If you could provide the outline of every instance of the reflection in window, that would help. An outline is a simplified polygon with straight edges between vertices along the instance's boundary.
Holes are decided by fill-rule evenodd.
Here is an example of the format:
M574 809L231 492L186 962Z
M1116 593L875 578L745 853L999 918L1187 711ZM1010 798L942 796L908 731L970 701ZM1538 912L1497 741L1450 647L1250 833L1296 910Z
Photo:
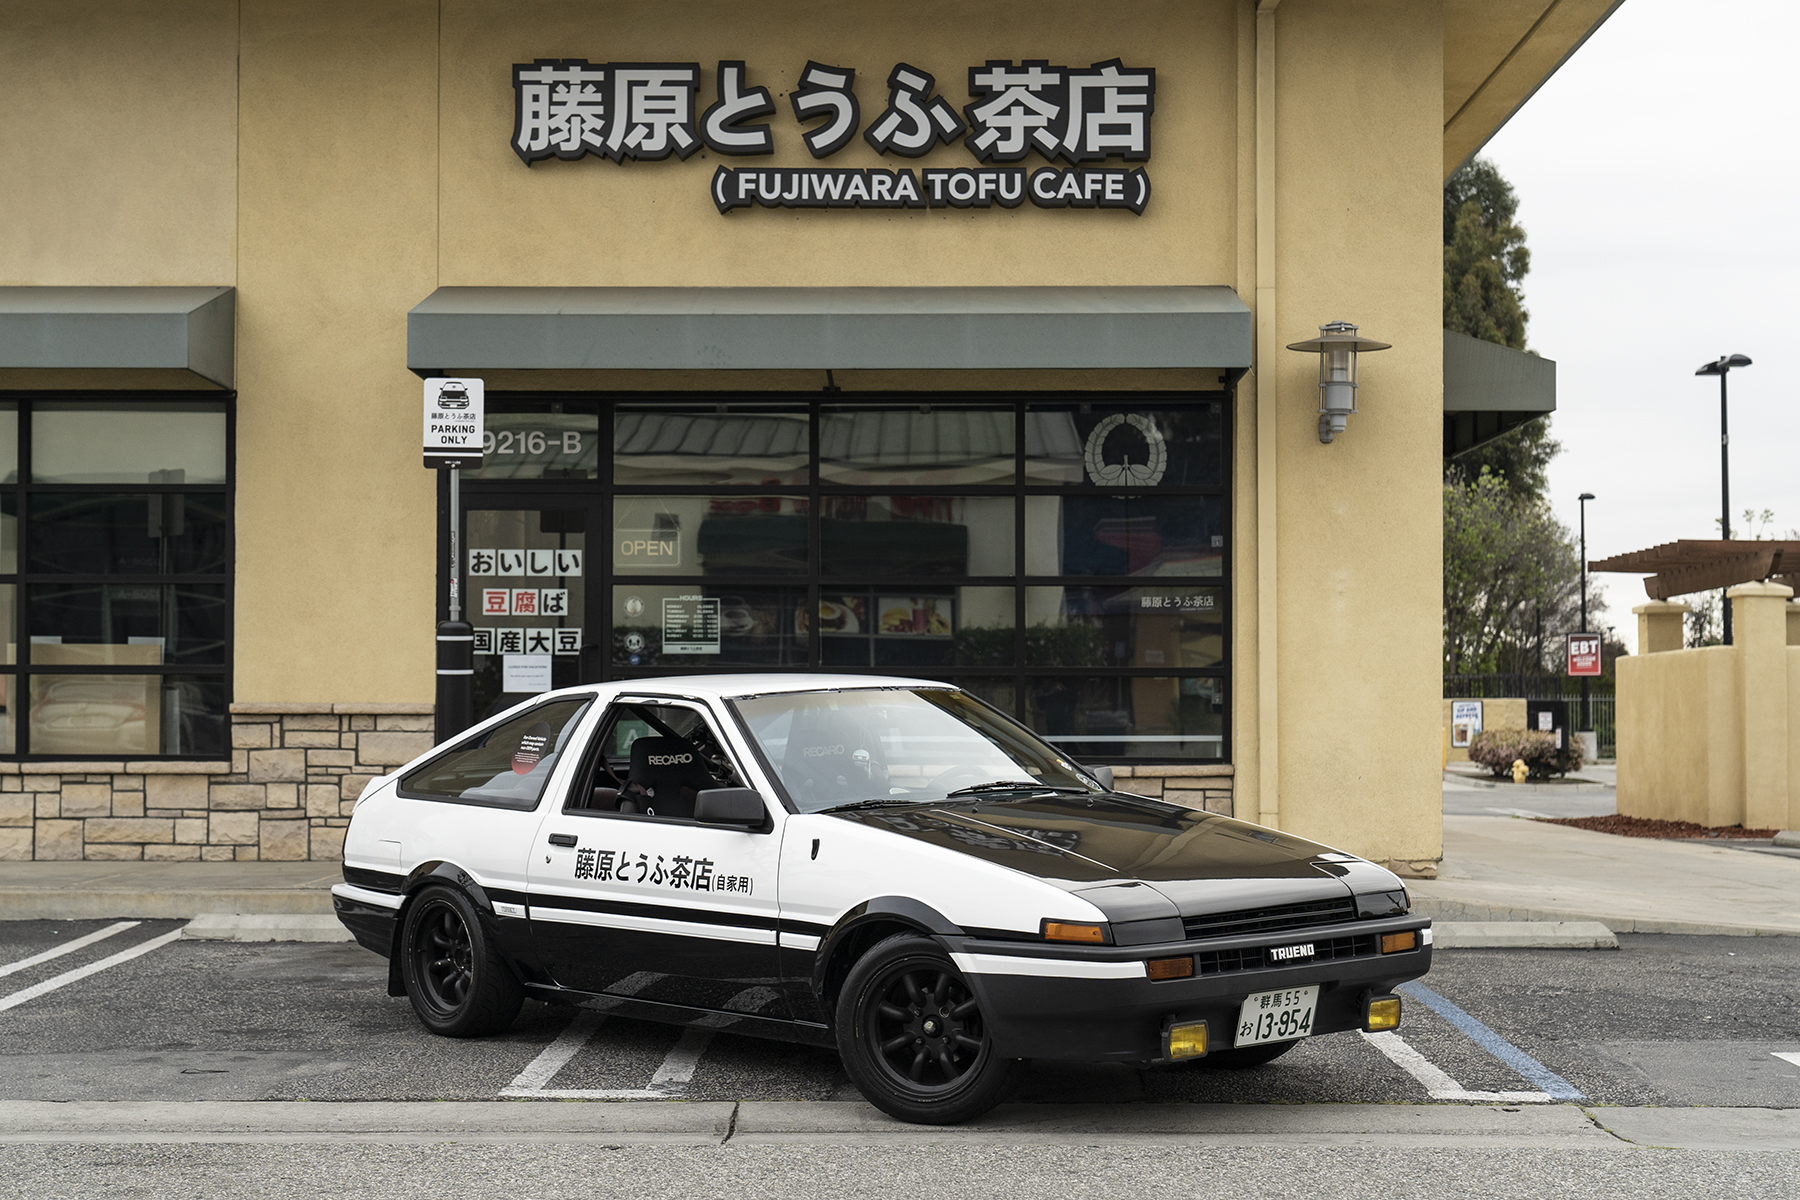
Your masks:
M1027 661L1038 666L1170 667L1214 668L1223 662L1223 588L1112 587L1033 587L1026 589Z
M37 493L32 503L31 571L90 574L207 574L224 572L227 560L225 498L222 493L112 494L83 493Z
M1079 760L1096 761L1132 757L1219 758L1224 754L1224 683L1216 678L1059 677L1026 679L1026 723Z
M160 665L172 663L223 664L225 644L224 587L212 585L90 584L38 584L31 587L29 622L31 661L34 665Z
M751 484L782 486L809 483L809 415L802 409L687 410L668 408L619 409L614 416L613 480L622 484L672 485Z
M1026 519L1027 573L1035 575L1093 576L1221 576L1223 569L1224 545L1221 498L1214 496L1126 496L1082 494L1028 498Z
M32 417L32 483L176 483L217 485L226 483L227 416L222 402L42 402L34 406Z
M821 574L844 577L890 577L1011 576L1014 571L1014 499L1009 496L876 496L827 496L822 502L821 539L823 559Z
M958 407L916 406L902 409L856 409L824 412L820 428L820 476L823 482L850 485L1005 485L1015 480L1015 414L1011 408L991 410Z
M103 755L115 757L154 755L226 755L224 678L139 674L30 675L30 752L41 755Z

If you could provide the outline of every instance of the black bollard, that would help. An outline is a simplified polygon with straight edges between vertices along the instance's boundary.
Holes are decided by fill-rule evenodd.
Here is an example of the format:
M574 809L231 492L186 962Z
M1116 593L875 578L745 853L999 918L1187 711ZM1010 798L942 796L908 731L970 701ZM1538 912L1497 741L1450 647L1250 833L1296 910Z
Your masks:
M437 625L437 669L434 741L440 745L455 737L472 724L473 629L467 622L447 621Z

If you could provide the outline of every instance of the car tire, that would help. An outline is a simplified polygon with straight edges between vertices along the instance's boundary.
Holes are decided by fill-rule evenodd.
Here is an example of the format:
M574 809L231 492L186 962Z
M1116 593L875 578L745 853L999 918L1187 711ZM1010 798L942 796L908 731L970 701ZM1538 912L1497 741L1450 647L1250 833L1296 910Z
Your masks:
M1201 1058L1190 1061L1196 1065L1218 1069L1246 1069L1261 1066L1270 1062L1298 1046L1303 1039L1293 1039L1238 1048L1231 1048L1212 1052Z
M836 1040L849 1077L872 1104L899 1120L922 1124L952 1124L972 1119L999 1103L1015 1076L1018 1060L997 1057L988 1023L966 980L935 941L919 935L896 935L879 942L851 966L836 1005Z
M447 1037L476 1037L505 1030L517 1016L524 999L523 989L492 943L473 903L461 892L443 885L424 888L408 905L401 942L401 970L405 991L419 1019L432 1032Z

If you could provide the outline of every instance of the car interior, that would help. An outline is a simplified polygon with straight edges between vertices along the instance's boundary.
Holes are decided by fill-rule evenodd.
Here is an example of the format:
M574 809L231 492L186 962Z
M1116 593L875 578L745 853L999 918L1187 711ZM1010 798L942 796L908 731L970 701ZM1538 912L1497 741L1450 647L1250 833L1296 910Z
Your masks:
M699 791L741 785L741 778L701 712L682 706L619 702L608 713L564 809L569 812L637 814L672 819L692 819Z

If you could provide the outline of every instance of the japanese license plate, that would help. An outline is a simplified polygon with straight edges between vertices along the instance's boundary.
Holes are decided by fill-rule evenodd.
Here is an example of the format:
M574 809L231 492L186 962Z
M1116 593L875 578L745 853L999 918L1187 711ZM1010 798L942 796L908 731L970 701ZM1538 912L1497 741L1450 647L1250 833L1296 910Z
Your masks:
M1302 1038L1311 1034L1319 988L1312 986L1252 994L1243 1001L1236 1030L1235 1046L1240 1047L1262 1043Z

